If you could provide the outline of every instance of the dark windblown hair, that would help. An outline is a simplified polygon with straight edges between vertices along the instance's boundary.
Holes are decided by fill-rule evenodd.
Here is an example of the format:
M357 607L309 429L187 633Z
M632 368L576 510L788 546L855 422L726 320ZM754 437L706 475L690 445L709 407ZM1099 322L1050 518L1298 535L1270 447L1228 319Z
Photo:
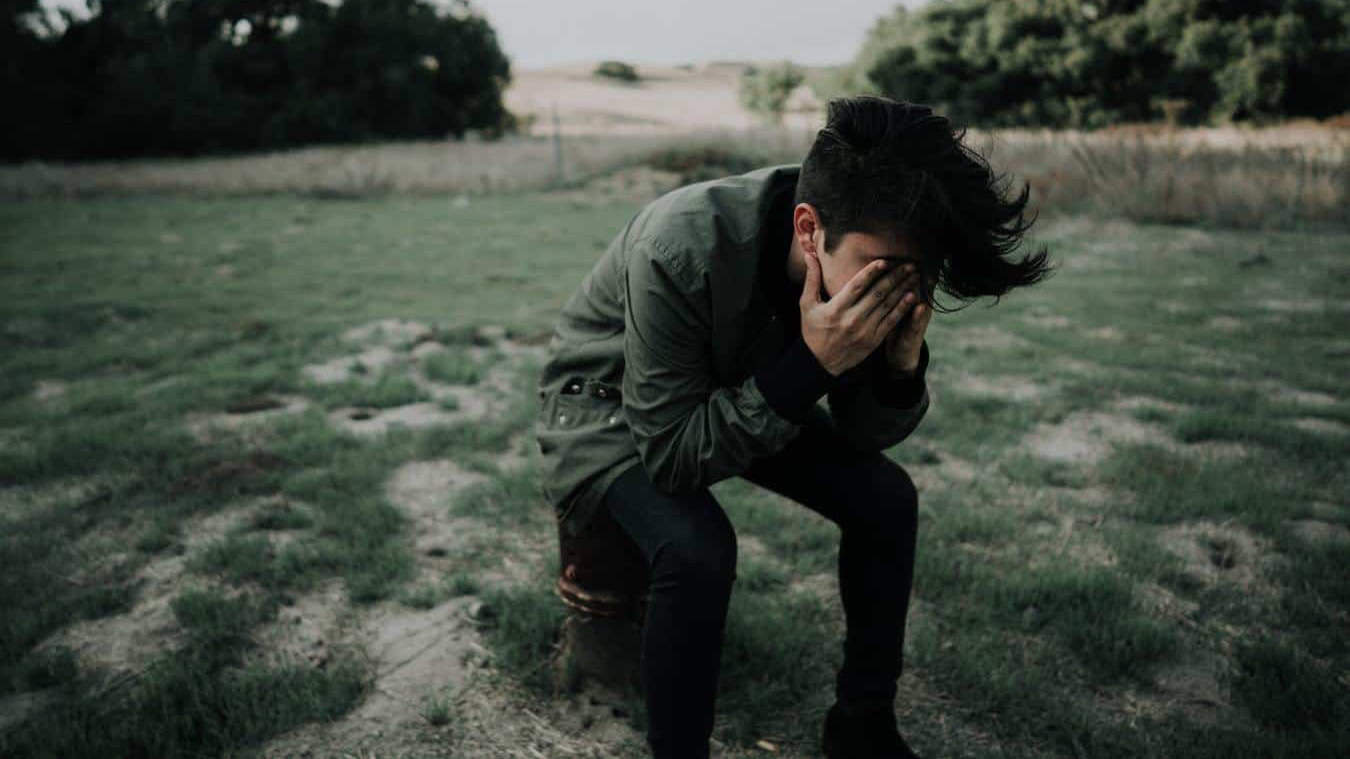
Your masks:
M966 133L927 106L872 96L833 99L828 105L827 124L819 133L803 162L793 202L813 205L825 230L825 252L832 251L846 232L881 234L908 233L920 247L924 298L939 311L953 311L935 304L934 293L938 288L964 302L988 295L998 298L1013 288L1038 283L1052 271L1044 248L1017 261L1009 260L1035 219L1023 216L1031 188L1026 184L1016 197L1009 197L1007 177L995 174L982 156L961 143Z

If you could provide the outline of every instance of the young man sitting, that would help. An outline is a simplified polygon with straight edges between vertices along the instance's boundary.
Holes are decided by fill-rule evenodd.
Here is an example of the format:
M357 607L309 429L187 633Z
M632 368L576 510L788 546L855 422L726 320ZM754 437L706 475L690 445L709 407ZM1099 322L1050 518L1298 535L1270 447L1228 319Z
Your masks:
M536 434L544 466L542 488L565 530L576 533L604 508L640 548L650 567L650 594L643 629L641 671L649 723L647 741L656 757L708 757L723 633L736 564L736 533L708 486L737 475L819 513L840 527L839 582L846 627L842 663L822 732L826 757L913 757L897 729L894 712L915 550L917 492L907 472L883 452L912 433L928 409L926 332L939 290L964 301L1036 283L1049 273L1046 251L1010 260L1030 223L1023 215L1029 189L1009 198L985 160L962 144L964 133L927 107L872 96L831 101L826 122L801 165L778 166L678 189L651 202L627 223L563 307L538 387L541 404Z

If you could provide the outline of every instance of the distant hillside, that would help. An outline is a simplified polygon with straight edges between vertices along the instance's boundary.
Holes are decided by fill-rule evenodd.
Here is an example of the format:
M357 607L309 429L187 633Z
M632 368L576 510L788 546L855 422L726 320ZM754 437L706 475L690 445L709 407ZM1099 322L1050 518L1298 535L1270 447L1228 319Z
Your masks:
M763 64L770 61L716 61L678 66L636 66L641 79L631 84L592 75L597 61L554 67L513 71L513 82L504 94L505 107L528 121L533 117L531 131L535 134L552 134L552 111L555 105L563 134L653 134L715 129L747 129L759 123L738 101L737 90L740 74L747 66ZM819 125L824 113L818 110L792 113L785 118L785 127L807 129ZM807 66L809 80L817 72ZM807 97L795 102L810 102Z

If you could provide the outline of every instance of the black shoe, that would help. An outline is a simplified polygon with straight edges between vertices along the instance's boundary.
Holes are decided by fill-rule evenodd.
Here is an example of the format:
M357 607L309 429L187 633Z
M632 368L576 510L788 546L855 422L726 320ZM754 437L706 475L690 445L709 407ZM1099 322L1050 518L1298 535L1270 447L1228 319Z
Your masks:
M836 702L827 713L824 724L822 750L826 759L919 759L899 734L896 725L893 706L889 703L864 704L856 706L844 706Z

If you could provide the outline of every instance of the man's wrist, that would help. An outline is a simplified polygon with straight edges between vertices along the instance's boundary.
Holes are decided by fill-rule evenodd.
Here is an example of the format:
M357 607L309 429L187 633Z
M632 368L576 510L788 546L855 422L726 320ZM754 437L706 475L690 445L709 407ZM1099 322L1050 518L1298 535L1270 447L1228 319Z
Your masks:
M876 397L883 405L900 408L909 408L918 403L922 396L926 385L926 372L929 358L926 340L921 344L920 359L914 370L907 374L897 374L895 370L884 357L877 364L874 387Z
M837 377L824 368L800 335L782 353L777 360L762 367L755 373L755 379L767 403L784 418L799 422L804 421L810 409L837 381Z
M893 381L901 381L914 378L918 374L919 364L919 360L917 357L909 368L898 367L887 363L884 370L885 376Z

